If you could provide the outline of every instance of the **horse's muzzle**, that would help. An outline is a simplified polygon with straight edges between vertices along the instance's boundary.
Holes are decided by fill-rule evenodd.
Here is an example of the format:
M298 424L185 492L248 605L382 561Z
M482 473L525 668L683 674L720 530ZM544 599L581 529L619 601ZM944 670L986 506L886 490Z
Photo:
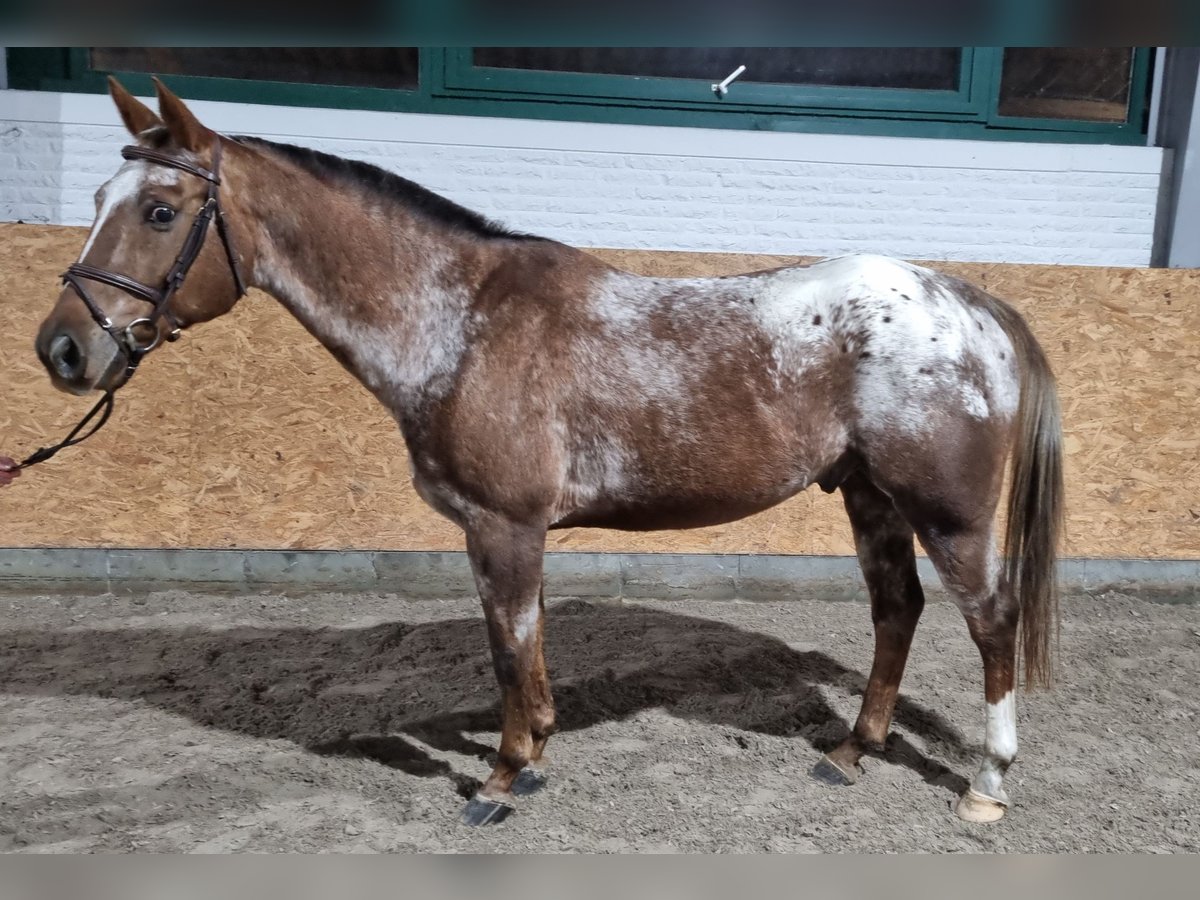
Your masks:
M72 336L64 332L56 335L51 339L46 362L53 372L66 381L75 381L81 379L86 369L86 360L78 344Z
M68 328L61 326L41 331L38 336L35 346L38 357L47 370L55 387L72 394L86 394L92 387L88 378L88 357L87 344Z

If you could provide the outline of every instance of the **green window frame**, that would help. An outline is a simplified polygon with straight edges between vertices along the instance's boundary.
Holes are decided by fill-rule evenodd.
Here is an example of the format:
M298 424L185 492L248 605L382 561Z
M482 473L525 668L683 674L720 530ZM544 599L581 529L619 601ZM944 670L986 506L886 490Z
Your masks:
M1010 117L999 114L999 90L1003 47L965 47L956 91L765 84L738 81L723 100L714 96L707 82L687 79L488 68L474 65L472 47L420 48L419 83L414 90L353 87L191 76L169 76L169 84L185 98L275 105L752 130L972 139L1124 144L1143 144L1152 48L1133 48L1128 115L1123 123ZM146 73L92 70L87 48L9 48L8 57L9 85L15 89L103 93L107 74L114 74L135 93L152 93L151 79Z
M669 105L713 111L750 111L767 109L786 114L838 111L843 114L910 113L914 114L969 113L978 105L980 77L988 72L988 59L969 48L960 48L962 59L956 90L909 89L769 84L738 80L726 98L718 100L710 85L729 73L717 72L708 80L490 68L474 65L471 48L458 48L446 56L445 87L450 90L540 96L546 99L568 97L620 102L645 102L651 105Z

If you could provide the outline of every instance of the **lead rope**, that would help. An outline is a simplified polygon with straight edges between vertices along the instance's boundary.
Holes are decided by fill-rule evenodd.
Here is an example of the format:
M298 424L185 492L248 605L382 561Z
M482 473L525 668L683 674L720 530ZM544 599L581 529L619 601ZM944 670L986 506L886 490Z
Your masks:
M63 449L82 442L95 433L107 422L111 415L114 403L114 390L108 390L102 397L61 442L48 447L41 447L17 465L8 469L8 471L17 471L50 459ZM77 439L76 435L103 409L99 421L89 430Z

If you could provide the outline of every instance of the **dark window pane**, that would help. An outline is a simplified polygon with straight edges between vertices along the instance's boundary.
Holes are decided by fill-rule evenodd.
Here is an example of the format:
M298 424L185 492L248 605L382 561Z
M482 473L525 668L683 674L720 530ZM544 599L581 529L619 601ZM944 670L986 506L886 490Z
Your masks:
M557 48L475 48L474 64L486 67L633 76L702 79L711 83L720 81L742 64L748 67L739 80L774 84L957 90L962 57L961 48Z
M1000 115L1011 116L1108 122L1123 122L1127 118L1133 55L1132 48L1005 48L999 107Z
M416 88L418 84L418 48L230 48L135 48L91 48L91 64L94 69L106 71L145 72L163 75L188 75L314 84L390 88Z

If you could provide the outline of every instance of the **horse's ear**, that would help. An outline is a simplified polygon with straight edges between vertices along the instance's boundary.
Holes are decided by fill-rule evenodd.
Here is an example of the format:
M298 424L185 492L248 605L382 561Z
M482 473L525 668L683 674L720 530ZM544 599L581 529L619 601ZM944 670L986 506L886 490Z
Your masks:
M162 121L156 113L137 99L114 78L109 75L108 80L109 92L128 131L135 137L150 128L163 125Z
M211 130L201 124L180 98L173 94L158 78L153 78L158 97L160 114L171 136L183 149L194 152L201 152L211 146L214 134Z

